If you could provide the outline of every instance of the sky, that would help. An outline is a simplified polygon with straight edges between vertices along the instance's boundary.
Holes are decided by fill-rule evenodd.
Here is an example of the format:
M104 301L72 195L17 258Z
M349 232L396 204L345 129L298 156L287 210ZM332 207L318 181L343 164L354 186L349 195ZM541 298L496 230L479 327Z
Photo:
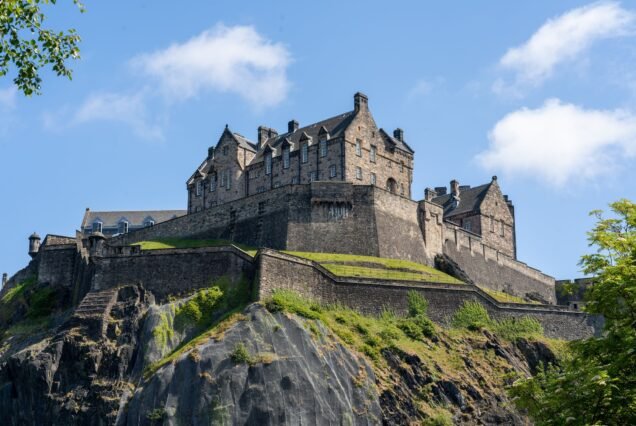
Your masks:
M378 126L390 131L399 126L415 153L413 198L422 199L424 188L446 185L455 178L463 185L480 185L497 175L499 184L515 205L518 259L559 279L580 277L579 256L591 252L586 235L595 221L587 214L621 198L636 199L636 1L612 2L549 1L515 2L324 1L317 3L286 1L203 2L131 1L87 2L85 13L79 13L68 0L46 8L48 26L59 29L75 28L81 36L81 59L74 61L72 82L45 71L41 96L26 98L12 87L13 74L0 78L0 272L14 273L28 263L28 236L32 233L74 235L88 206L93 210L186 209L186 180L220 137L225 125L255 141L259 124L284 130L292 118L304 125L353 109L353 93L365 92Z

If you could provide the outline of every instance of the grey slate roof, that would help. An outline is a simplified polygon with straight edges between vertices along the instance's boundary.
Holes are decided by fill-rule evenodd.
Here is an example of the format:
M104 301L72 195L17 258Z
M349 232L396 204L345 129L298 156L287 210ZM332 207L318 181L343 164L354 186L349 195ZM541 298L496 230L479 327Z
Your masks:
M413 149L405 142L397 139L392 136L383 129L381 128L379 131L384 140L390 144L392 144L395 148L408 152L412 154L414 153Z
M241 147L251 151L256 152L256 144L253 143L246 138L242 135L238 133L233 132L232 135L239 145Z
M169 220L175 217L179 217L184 215L188 212L185 210L169 210L147 211L95 211L87 210L82 221L82 228L91 227L94 222L98 219L102 222L104 228L111 227L117 227L120 220L123 218L128 221L130 226L143 226L144 221L148 218L152 218L155 222L155 224Z
M285 139L288 139L292 146L292 150L297 149L302 135L305 134L315 142L318 142L318 135L320 134L321 128L325 128L329 134L329 138L336 138L342 135L345 130L352 120L355 115L355 111L351 111L300 128L293 132L281 134L273 138L267 140L262 148L252 162L253 164L262 160L265 146L270 146L276 154L280 154L279 148Z
M447 194L433 198L432 202L443 206L444 210L444 217L446 218L471 212L478 213L482 201L492 183L490 183L467 189L461 189L459 196L460 201L456 208L454 208L453 197L451 194Z

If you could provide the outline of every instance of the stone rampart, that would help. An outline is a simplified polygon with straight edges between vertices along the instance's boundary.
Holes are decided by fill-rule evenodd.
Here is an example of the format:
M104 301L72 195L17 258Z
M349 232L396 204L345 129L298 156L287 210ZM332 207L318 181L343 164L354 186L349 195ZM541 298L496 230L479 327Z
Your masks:
M514 259L484 244L479 236L450 223L445 223L445 229L444 254L448 255L477 284L491 289L504 292L521 297L529 298L546 303L555 304L556 302L554 278L540 271Z
M263 299L269 297L275 289L286 289L295 291L305 297L324 303L339 303L368 314L376 315L381 313L383 308L388 307L399 313L405 313L407 309L407 294L411 289L420 292L429 302L429 316L435 321L442 324L447 324L455 311L467 300L475 300L483 304L493 318L516 317L530 316L537 319L543 325L546 336L571 340L598 335L602 327L602 319L557 306L502 303L498 302L475 286L365 279L346 279L334 276L314 262L270 250L261 250L257 258L259 269L259 279L258 298Z
M169 294L182 294L198 288L209 287L221 277L228 277L233 283L243 279L253 280L255 273L255 266L252 258L241 250L233 246L189 249L174 249L139 251L135 253L96 255L92 257L94 272L91 290L101 290L124 285L139 284L151 291L158 300L165 300Z

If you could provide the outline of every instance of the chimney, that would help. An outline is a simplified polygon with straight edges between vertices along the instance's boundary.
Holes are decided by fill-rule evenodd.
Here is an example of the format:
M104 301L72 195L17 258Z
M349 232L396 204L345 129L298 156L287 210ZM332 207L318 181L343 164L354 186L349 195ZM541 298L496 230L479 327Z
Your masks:
M215 148L214 146L208 148L208 159L212 159L214 158Z
M368 97L360 92L357 92L354 96L354 110L355 112L364 111L368 111Z
M269 128L265 126L259 126L258 129L257 150L260 150L264 143L269 139L278 136L278 132L275 129Z
M451 194L455 197L459 197L460 193L459 187L459 183L457 180L453 179L450 183L450 188Z
M395 139L396 139L402 142L404 141L404 133L402 129L400 128L398 128L394 130L393 134Z
M438 196L445 195L447 194L447 188L445 187L435 187L434 190Z
M4 288L6 284L8 281L8 275L7 273L3 273L2 276L2 286L1 284L0 289Z
M288 133L292 133L299 129L299 122L296 120L292 120L288 122Z
M430 201L437 196L437 194L435 190L431 188L425 188L425 193L424 191L425 199L426 201Z

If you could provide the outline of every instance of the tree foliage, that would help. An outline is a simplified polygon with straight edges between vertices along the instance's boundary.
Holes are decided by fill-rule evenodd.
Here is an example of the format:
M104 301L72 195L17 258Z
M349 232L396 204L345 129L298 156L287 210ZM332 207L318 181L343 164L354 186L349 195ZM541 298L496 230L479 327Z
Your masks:
M16 86L26 95L39 94L41 89L41 69L49 65L58 76L64 76L70 79L73 71L67 66L67 60L80 58L78 45L80 38L73 28L66 31L56 31L44 27L45 16L42 10L42 6L48 4L55 4L57 0L0 0L0 76L6 76L13 67L17 74L13 80ZM80 0L73 0L80 10L84 10Z
M538 424L592 424L615 425L636 424L636 205L628 200L620 200L610 205L614 215L606 219L601 211L591 212L598 220L593 230L588 234L590 245L597 247L597 252L583 256L581 262L584 272L595 276L594 283L586 294L586 312L602 315L605 319L603 336L572 343L572 356L559 367L551 366L533 378L518 380L510 390L518 406L527 410Z

